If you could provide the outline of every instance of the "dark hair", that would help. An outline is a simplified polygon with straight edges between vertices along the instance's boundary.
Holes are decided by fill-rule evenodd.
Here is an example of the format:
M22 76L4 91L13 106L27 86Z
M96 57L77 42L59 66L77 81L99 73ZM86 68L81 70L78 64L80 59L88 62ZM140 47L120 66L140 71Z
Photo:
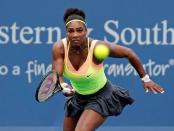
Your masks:
M67 10L66 8L63 18L65 24L69 16L74 15L79 15L80 16L85 20L86 17L84 11L80 9L76 8L68 8Z

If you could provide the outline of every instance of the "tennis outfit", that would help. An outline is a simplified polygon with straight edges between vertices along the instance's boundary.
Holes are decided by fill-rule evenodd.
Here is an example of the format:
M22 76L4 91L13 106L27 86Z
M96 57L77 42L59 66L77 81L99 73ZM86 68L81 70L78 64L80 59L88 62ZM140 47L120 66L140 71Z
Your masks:
M97 112L103 116L104 117L115 115L119 115L122 111L125 106L129 104L132 104L134 100L129 96L128 91L114 85L109 81L108 81L104 72L103 62L102 64L96 65L93 61L93 51L97 40L92 40L91 45L89 43L89 37L88 40L88 55L85 62L84 62L78 70L75 69L71 63L68 56L69 49L69 45L71 45L67 43L67 41L65 37L62 41L64 45L65 54L64 61L64 70L63 74L66 78L70 80L72 86L75 91L75 94L66 101L65 106L65 116L80 116L84 109L91 109Z

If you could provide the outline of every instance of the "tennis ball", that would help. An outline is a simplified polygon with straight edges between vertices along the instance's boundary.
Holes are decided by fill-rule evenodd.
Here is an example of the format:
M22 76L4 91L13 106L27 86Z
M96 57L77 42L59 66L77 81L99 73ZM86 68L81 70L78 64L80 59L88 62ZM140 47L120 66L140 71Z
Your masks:
M106 58L107 56L108 58L109 53L109 49L106 45L102 44L100 44L96 45L96 47L94 49L94 55L97 59L102 60Z

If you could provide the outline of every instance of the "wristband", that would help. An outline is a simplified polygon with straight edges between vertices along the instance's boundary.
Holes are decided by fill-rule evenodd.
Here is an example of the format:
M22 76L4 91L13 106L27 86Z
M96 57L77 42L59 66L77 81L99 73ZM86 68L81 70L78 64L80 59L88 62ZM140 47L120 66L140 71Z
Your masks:
M147 83L145 82L150 82L151 80L148 74L145 75L145 76L141 78L142 82Z

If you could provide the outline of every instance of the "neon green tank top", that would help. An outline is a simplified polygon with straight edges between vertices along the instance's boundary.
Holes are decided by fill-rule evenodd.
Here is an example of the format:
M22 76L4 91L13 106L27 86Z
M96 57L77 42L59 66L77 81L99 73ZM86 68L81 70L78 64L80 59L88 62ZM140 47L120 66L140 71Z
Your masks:
M97 40L93 40L89 49L89 37L88 40L88 55L86 60L82 66L77 70L75 70L75 69L71 63L68 56L69 48L69 44L67 44L67 41L65 37L62 41L64 45L65 54L64 61L64 70L63 75L70 80L72 86L77 93L84 95L94 94L104 86L107 80L104 71L103 63L102 63L98 65L95 64L92 59L93 59L93 50Z

